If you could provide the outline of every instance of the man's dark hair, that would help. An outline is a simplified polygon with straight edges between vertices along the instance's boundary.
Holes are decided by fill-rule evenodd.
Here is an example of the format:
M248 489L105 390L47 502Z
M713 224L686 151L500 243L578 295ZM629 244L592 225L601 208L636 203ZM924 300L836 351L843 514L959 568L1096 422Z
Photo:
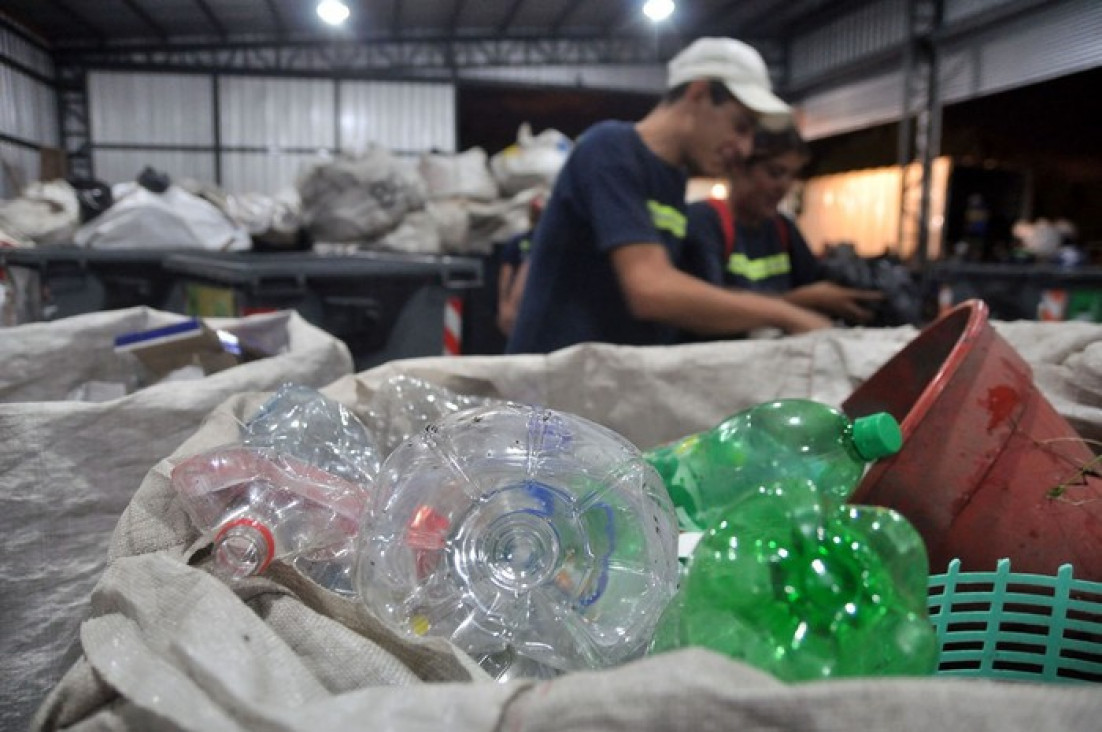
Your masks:
M717 106L736 98L733 95L723 82L709 78L709 93L712 103ZM662 98L662 103L667 104L673 103L683 97L692 81L689 81L678 85L667 90Z
M790 152L794 152L803 160L809 160L811 156L810 149L795 127L789 127L783 130L771 132L760 128L755 136L753 150L745 165L751 165L773 159Z

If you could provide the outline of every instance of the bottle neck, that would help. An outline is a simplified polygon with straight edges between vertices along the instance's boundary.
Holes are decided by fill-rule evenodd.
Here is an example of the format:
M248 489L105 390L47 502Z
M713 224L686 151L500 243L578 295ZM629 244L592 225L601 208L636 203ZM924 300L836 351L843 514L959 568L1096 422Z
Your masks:
M270 565L275 553L275 542L271 529L262 522L250 517L239 517L224 524L214 539L214 559L216 571L233 579L239 579L262 573Z

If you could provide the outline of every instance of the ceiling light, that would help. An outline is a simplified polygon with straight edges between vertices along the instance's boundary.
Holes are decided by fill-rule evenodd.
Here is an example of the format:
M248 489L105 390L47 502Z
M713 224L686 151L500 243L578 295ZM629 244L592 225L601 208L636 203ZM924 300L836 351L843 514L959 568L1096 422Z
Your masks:
M667 19L674 11L675 7L673 0L647 0L643 7L643 13L653 22L660 22Z
M350 15L350 9L340 0L321 0L316 7L316 11L319 17L325 22L331 25L337 26L345 22Z

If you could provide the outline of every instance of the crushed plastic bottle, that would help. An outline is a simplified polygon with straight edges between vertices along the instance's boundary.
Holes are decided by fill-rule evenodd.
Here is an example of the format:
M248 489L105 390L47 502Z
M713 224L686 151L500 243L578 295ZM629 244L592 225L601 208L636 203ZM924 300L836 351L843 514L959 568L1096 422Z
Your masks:
M787 682L839 677L930 674L936 669L939 652L937 638L927 614L928 558L920 535L902 516L887 508L835 504L806 479L789 478L742 495L704 535L694 550L678 596L665 613L653 650L702 645L754 665Z
M287 454L269 448L234 445L220 448L194 456L178 464L172 471L171 481L195 526L212 535L215 574L234 580L261 573L275 560L310 554L316 559L325 559L355 535L366 505L368 485L353 483Z
M787 399L763 403L733 415L711 429L644 452L644 457L659 471L671 495L684 531L699 531L710 525L730 503L746 492L782 477L801 477L814 481L833 503L842 503L852 494L870 462L899 451L902 441L899 425L891 415L883 412L851 420L839 410L813 400Z
M384 381L368 400L364 422L372 434L376 436L384 454L388 454L401 443L422 430L429 424L448 415L476 407L502 402L483 397L461 394L418 377L400 374Z
M325 396L315 389L295 384L285 384L272 395L244 425L242 441L245 445L270 448L296 457L305 462L352 482L371 482L378 472L382 459L382 452L372 431L346 406Z
M674 594L677 582L676 519L660 478L630 443L609 430L577 416L540 408L505 405L468 410L443 418L395 449L384 463L361 532L355 578L360 597L373 612L398 631L413 636L433 635L449 638L499 680L521 676L548 676L567 670L606 667L643 655L662 611Z
M194 523L213 537L215 572L231 580L261 573L276 559L291 560L299 571L332 591L352 595L351 572L355 537L381 458L374 437L348 408L309 387L287 384L276 391L243 426L241 444L226 446L191 458L175 467L171 480Z

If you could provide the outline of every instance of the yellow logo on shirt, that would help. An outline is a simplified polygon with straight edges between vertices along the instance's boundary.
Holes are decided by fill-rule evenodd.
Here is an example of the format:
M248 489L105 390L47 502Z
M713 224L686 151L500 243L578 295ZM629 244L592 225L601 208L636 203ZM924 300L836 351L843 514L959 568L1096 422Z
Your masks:
M654 225L658 230L668 231L679 239L684 238L686 231L686 216L675 207L664 205L649 199L646 203Z
M786 252L756 259L751 259L741 253L735 253L730 256L727 265L727 269L730 273L753 282L788 273L791 268L790 257Z

